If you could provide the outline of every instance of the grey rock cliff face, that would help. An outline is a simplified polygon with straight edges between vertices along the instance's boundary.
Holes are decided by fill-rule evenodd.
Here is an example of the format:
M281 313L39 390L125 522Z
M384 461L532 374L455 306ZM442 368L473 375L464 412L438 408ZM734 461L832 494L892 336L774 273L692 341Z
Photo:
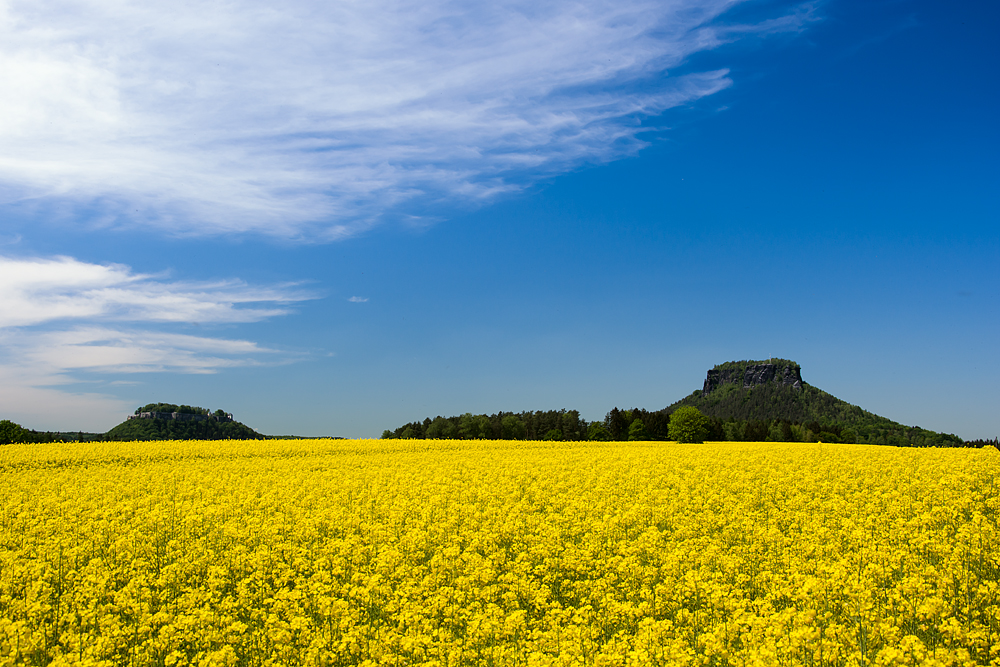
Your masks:
M777 382L783 385L788 385L796 389L802 389L802 382L800 369L787 365L779 367L773 363L748 365L743 372L737 369L717 370L709 370L703 388L703 394L708 394L720 385L733 383L747 388L772 382Z

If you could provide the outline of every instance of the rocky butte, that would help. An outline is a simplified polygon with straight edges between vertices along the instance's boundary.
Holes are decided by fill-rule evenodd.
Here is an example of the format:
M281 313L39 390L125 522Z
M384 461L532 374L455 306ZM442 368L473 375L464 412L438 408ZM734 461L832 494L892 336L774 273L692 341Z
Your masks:
M707 370L707 375L703 388L703 394L708 394L718 387L724 384L736 384L746 388L772 383L789 386L797 390L801 390L803 385L800 367L790 364L761 363L738 367Z

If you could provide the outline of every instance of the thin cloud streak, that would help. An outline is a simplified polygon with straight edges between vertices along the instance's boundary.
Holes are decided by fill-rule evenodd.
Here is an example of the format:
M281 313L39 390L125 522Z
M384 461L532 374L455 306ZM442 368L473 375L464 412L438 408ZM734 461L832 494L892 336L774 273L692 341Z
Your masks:
M129 267L116 264L102 265L84 262L68 257L42 258L0 258L0 328L30 326L60 320L86 320L197 323L238 323L253 322L288 313L287 305L316 297L294 285L271 287L254 287L237 280L206 282L165 281L154 276L134 273ZM278 304L283 307L252 305L247 304Z
M223 368L262 364L257 356L277 353L247 340L213 338L180 334L92 326L60 331L7 334L3 338L4 348L20 361L7 365L8 370L18 367L29 369L35 384L54 385L72 381L67 373L82 371L102 373L141 373L166 371L198 374L213 373Z
M330 240L354 235L391 216L419 216L443 202L475 205L554 174L636 153L643 145L641 120L717 92L730 84L725 70L668 76L690 56L747 33L793 30L807 20L800 12L763 25L730 29L716 22L737 0L455 3L384 0L361 4L291 0L278 6L258 0L227 2L124 3L107 0L10 0L0 5L0 194L9 205L37 204L55 211L97 210L89 224L108 226L158 226L162 232L189 235L249 232L286 238Z

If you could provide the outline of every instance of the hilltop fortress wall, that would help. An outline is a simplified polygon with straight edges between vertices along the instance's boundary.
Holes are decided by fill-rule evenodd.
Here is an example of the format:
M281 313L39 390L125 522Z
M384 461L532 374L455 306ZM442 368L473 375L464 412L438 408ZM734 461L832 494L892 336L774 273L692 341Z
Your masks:
M160 412L141 412L138 414L129 415L126 420L139 419L155 419L185 421L203 421L212 420L220 422L230 422L234 421L232 413L228 413L224 416L197 414L173 412L172 413Z

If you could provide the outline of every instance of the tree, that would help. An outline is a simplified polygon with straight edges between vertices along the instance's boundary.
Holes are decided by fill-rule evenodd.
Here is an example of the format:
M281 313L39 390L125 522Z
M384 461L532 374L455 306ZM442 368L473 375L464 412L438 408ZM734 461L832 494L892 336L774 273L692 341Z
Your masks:
M566 439L571 440L579 440L581 437L581 422L579 412L575 410L567 410L562 416L562 422L561 429Z
M442 439L446 437L446 432L450 423L445 417L438 416L425 428L425 436L429 439Z
M478 436L478 425L473 414L467 412L460 416L458 428L462 438L465 439L476 439Z
M686 406L677 409L671 414L668 428L670 438L680 443L702 443L709 432L709 419L702 414L697 408Z
M0 444L6 444L26 442L30 439L28 431L19 425L9 420L0 420Z
M612 440L624 440L627 436L626 430L629 425L625 414L615 406L606 416L605 421L606 428L610 434Z
M501 437L505 440L520 440L525 438L526 430L525 424L516 415L505 415L501 421Z
M477 430L476 438L481 439L493 439L492 423L488 415L482 414L475 417L475 422Z
M590 441L607 441L611 440L611 435L601 422L594 422L588 427L587 438Z
M767 440L770 428L768 422L761 420L753 420L747 422L744 427L743 440L753 442L762 442Z
M628 441L637 441L650 440L646 430L644 422L640 419L635 419L631 424L629 428L628 437Z
M488 416L484 415L474 415L470 413L464 413L459 420L459 431L463 439L489 439L492 437L490 420Z
M781 437L782 441L787 442L791 442L795 440L791 425L788 421L784 420L780 424Z

